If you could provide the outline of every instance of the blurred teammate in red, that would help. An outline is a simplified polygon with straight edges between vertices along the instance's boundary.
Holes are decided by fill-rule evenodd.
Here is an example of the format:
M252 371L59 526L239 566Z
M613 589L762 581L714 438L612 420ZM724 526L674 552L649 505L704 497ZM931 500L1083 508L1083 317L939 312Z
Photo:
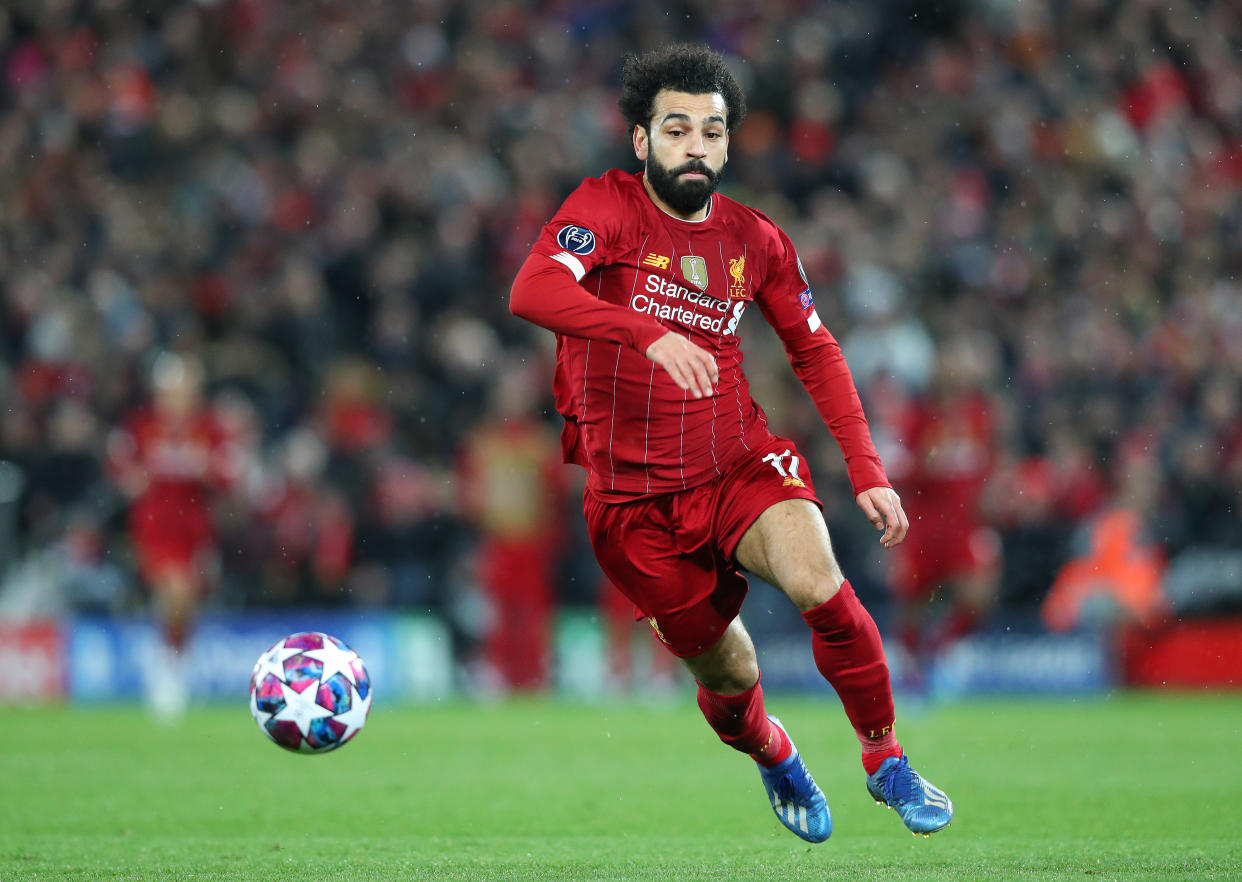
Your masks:
M911 401L900 421L901 467L895 471L906 492L906 508L913 527L908 540L897 549L891 585L898 605L900 639L912 662L912 681L917 680L936 654L968 633L995 603L1001 546L995 531L984 523L980 502L995 461L995 419L991 402L986 393L987 351L964 337L950 341L939 355L928 393ZM936 616L940 598L948 607Z
M511 288L511 311L557 334L556 402L563 419L563 457L587 469L584 509L595 553L605 574L649 619L657 634L697 678L699 707L722 741L756 760L772 808L786 828L807 841L821 842L832 833L829 807L781 723L765 711L755 648L739 617L750 571L789 595L809 627L815 664L836 691L861 744L867 789L874 798L892 806L916 834L940 830L953 818L951 802L911 768L895 735L892 690L879 632L838 567L805 460L791 441L774 435L748 389L737 335L745 312L754 305L780 336L795 372L841 447L857 501L889 549L903 541L909 523L882 467L840 346L821 322L792 241L763 214L715 193L727 158L730 134L745 116L745 98L720 56L705 47L675 45L626 60L619 104L643 172L614 171L584 180L545 227Z
M564 488L556 452L556 435L534 416L536 396L532 367L514 360L499 376L490 413L468 434L461 456L462 510L479 534L479 580L489 600L490 618L483 648L487 663L506 690L535 691L547 686L554 598L554 569L559 541Z
M130 499L129 528L141 580L150 590L164 640L164 656L148 667L148 697L156 715L173 720L183 713L188 696L183 654L197 609L217 567L211 505L214 494L228 486L239 470L238 454L202 397L203 374L197 361L166 352L157 358L152 371L151 402L132 413L108 440L108 459L116 483Z

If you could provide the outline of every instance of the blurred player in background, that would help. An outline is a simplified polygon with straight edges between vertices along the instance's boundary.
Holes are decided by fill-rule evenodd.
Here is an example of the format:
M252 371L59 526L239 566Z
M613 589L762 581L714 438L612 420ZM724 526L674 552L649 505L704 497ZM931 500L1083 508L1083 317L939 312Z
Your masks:
M987 341L961 336L950 340L939 353L927 392L911 399L899 418L900 466L890 470L906 491L906 509L913 527L907 541L896 550L891 586L897 603L899 637L911 663L906 676L912 689L919 692L928 685L922 680L937 654L971 631L995 604L1000 563L1000 539L984 521L980 503L996 458L995 411L985 387L990 371Z
M745 116L745 98L720 56L703 46L674 45L626 60L619 104L644 173L609 172L583 181L546 226L511 287L511 311L557 334L556 400L564 420L563 457L587 469L584 509L595 552L605 574L648 617L657 634L696 676L699 707L722 741L755 759L777 819L805 841L821 842L832 833L829 807L779 720L766 714L755 648L738 615L747 590L746 570L786 592L810 627L815 665L835 689L858 736L869 794L894 808L915 834L940 830L952 820L952 803L911 768L894 731L893 693L879 632L837 565L806 462L793 443L772 434L746 383L737 333L743 314L753 303L779 334L796 374L842 449L858 504L891 549L903 540L909 523L880 463L841 348L820 320L792 241L764 215L715 193L726 161L730 136Z
M160 719L175 720L183 714L188 698L185 651L196 613L217 567L216 543L212 520L212 499L236 479L240 466L238 453L203 396L203 369L196 360L167 352L158 356L152 369L152 400L129 415L108 439L109 466L117 484L129 499L129 529L141 581L150 590L152 603L162 629L162 658L145 667L152 679L146 684L151 708Z
M643 690L648 694L670 693L676 686L677 671L675 657L664 650L663 645L648 627L636 625L636 621L644 621L645 617L606 576L600 578L598 610L605 637L605 649L610 687L619 690Z
M480 535L479 579L490 604L483 651L490 672L507 691L538 691L547 685L554 604L554 573L562 520L560 516L564 487L554 434L536 416L536 382L531 361L514 357L500 373L488 415L468 433L461 459L463 513Z

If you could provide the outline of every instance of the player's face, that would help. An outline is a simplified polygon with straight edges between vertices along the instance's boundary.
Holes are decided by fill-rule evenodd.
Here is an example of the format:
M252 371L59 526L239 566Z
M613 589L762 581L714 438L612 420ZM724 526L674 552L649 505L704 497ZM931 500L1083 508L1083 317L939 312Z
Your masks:
M722 170L727 160L728 135L726 125L726 105L721 94L693 94L664 90L655 97L653 117L647 130L637 126L634 133L634 146L637 157L646 162L646 181L657 202L672 213L687 219L698 219L704 215L711 195L719 185Z

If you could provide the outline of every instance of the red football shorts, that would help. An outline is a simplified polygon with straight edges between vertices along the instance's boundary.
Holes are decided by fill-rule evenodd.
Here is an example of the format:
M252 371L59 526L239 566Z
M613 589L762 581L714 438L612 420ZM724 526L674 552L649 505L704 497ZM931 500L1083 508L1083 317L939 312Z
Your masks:
M187 508L176 508L141 502L132 508L130 514L130 527L140 575L155 590L159 590L164 576L170 572L186 573L199 585L204 585L213 565L214 539L205 507Z
M787 499L808 499L820 507L807 466L791 441L775 437L735 462L716 480L683 491L652 496L621 503L604 503L587 491L584 495L585 519L597 559L604 573L650 622L658 637L679 657L694 657L713 646L739 612L749 586L732 556L744 533L767 507Z

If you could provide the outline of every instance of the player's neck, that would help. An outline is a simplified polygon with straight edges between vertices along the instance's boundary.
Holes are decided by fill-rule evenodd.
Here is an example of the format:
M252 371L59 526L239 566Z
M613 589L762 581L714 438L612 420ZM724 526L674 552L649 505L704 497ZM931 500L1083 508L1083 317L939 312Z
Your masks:
M642 177L643 186L648 196L661 211L673 217L683 221L697 223L706 220L710 213L713 200L710 195L703 207L694 213L687 215L676 212L663 200L656 194L645 173Z

